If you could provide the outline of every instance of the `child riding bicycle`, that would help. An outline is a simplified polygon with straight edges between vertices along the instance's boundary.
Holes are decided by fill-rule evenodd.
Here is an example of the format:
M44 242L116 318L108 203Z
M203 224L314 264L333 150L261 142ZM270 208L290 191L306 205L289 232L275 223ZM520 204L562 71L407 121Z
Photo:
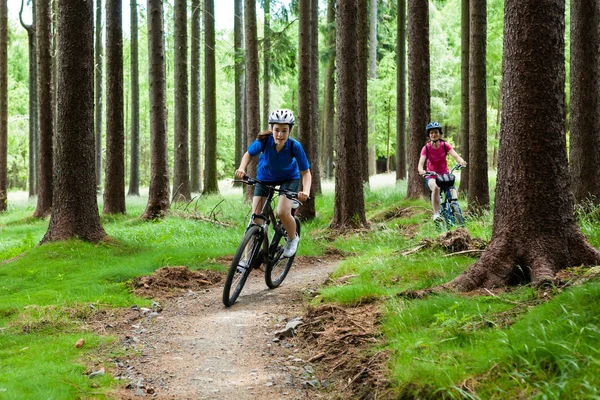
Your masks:
M428 137L428 141L422 149L418 165L418 173L425 178L425 183L431 192L431 200L433 211L433 215L432 219L437 222L442 219L440 212L440 188L437 186L435 176L426 175L429 170L441 175L450 173L449 172L446 156L449 154L464 168L467 164L456 152L449 143L441 139L442 133L442 126L437 122L430 122L426 127L426 132ZM451 190L452 197L452 201L457 201L457 191L453 186ZM427 159L427 170L424 169L424 164Z
M279 185L281 189L297 191L302 177L302 191L298 191L298 201L303 202L309 197L312 179L310 171L310 165L301 144L290 137L295 121L292 111L285 109L277 109L270 114L268 120L271 130L260 134L254 142L250 144L242 159L238 168L235 172L235 178L244 179L246 167L253 157L259 155L257 174L257 179L268 184ZM300 238L296 233L296 224L291 212L294 201L280 195L276 213L289 236L283 252L283 257L292 257L296 252ZM268 194L266 190L261 184L257 184L254 189L253 206L253 212L259 213L263 206Z

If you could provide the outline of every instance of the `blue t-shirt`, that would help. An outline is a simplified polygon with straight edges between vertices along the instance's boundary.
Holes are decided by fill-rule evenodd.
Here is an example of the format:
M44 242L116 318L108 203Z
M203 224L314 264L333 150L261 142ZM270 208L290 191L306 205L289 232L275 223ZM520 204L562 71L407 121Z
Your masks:
M277 153L276 146L273 136L269 135L266 139L260 140L255 140L248 148L248 152L252 157L260 154L258 163L257 174L257 179L268 183L283 182L296 179L300 179L300 171L305 171L309 169L310 165L301 144L297 141L291 138L287 140L283 148Z

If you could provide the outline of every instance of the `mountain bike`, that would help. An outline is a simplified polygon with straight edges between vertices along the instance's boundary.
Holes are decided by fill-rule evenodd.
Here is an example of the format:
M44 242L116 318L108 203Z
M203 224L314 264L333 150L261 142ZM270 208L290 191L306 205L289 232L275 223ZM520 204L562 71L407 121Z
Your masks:
M297 192L279 189L275 186L263 182L257 179L246 176L244 180L238 181L248 185L261 184L269 192L260 214L252 213L243 237L237 249L230 266L223 289L223 302L226 307L233 305L240 293L251 271L259 268L263 263L265 267L265 281L268 287L273 289L279 286L286 277L294 261L294 255L288 258L283 256L284 247L287 239L287 234L280 220L276 218L272 204L276 194L283 195L294 201L292 213L296 223L296 234L300 235L300 220L295 216L297 208L301 203L297 199ZM273 235L269 241L269 225L273 226ZM264 220L262 224L255 223L255 217Z
M453 172L460 169L466 168L457 163L448 174L441 174L431 171L427 171L425 176L435 177L437 186L440 187L440 213L447 229L451 229L451 227L464 225L464 217L457 198L453 200L451 190L454 186L455 180L455 176ZM440 224L436 223L436 225L441 228Z

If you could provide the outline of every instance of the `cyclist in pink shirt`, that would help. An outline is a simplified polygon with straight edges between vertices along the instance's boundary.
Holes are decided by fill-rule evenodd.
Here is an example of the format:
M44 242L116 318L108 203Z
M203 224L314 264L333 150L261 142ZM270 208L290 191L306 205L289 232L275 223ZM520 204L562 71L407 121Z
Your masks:
M446 156L450 154L458 163L464 167L468 164L459 156L449 143L441 139L442 133L442 126L437 122L432 122L427 125L426 130L429 140L422 149L418 167L419 175L424 176L428 170L441 174L448 174L449 172ZM427 176L424 182L431 192L431 199L433 210L433 221L441 219L440 212L440 188L437 186L435 177ZM457 199L457 192L454 186L451 190L453 202ZM425 161L427 161L426 170L424 169Z

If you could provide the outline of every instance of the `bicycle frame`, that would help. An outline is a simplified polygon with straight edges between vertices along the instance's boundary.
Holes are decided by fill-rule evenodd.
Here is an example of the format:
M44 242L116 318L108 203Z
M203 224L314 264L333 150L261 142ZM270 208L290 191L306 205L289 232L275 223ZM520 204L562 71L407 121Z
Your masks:
M457 218L460 225L463 223L462 218L462 211L458 202L452 203L452 196L451 187L447 187L443 188L440 188L440 213L443 217L445 223L447 227L453 226L457 224ZM454 171L458 169L463 168L459 163L450 170L449 174L453 174ZM455 216L455 212L452 208L452 204L456 205L459 216ZM439 176L439 174L432 172L427 172L431 176Z

